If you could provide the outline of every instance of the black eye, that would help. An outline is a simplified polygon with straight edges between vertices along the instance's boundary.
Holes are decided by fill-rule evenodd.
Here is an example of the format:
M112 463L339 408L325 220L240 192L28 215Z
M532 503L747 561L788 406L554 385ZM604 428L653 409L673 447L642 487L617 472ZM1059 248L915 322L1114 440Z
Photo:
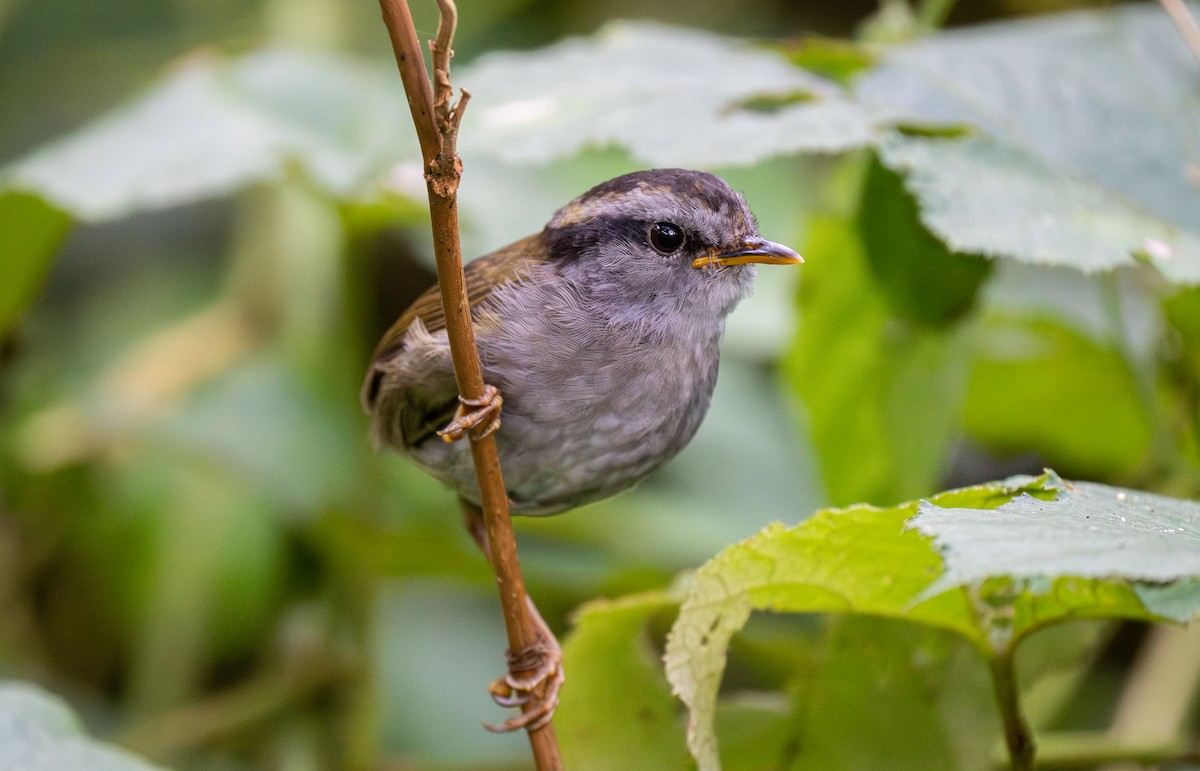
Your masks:
M678 226L669 222L656 222L649 228L649 241L656 250L665 255L678 251L682 246L685 240L683 230Z

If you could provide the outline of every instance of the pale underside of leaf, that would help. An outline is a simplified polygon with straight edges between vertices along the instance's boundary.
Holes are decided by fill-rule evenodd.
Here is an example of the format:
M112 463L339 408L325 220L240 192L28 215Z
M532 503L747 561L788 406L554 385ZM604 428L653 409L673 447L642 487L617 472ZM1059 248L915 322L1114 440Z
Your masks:
M1145 258L1174 283L1200 284L1200 92L1195 87L1196 65L1167 16L1154 6L1143 5L999 24L941 34L912 45L895 47L857 84L856 96L876 110L882 125L962 126L970 136L957 139L882 136L878 146L886 163L908 175L908 186L920 202L924 223L956 250L1014 258L1033 263L1067 265L1087 272L1107 270Z
M335 196L358 193L414 142L404 130L403 93L379 72L344 59L268 50L230 62L213 57L199 57L186 61L144 98L6 168L0 186L36 192L80 220L99 221L226 194L256 183L279 179L293 163Z
M91 771L154 771L155 767L124 751L95 741L84 735L81 724L62 700L32 685L18 682L0 683L0 768L27 771L61 771L65 769L87 769Z
M975 584L996 576L1031 579L1070 576L1162 584L1200 576L1200 503L1086 482L1065 483L1054 478L1050 485L1062 485L1053 500L1042 500L1026 493L992 510L973 508L944 508L925 501L908 525L931 537L941 551L946 570L929 591L933 593L954 587Z
M653 166L741 166L775 155L806 151L832 152L863 145L871 136L869 114L832 83L788 64L781 56L742 41L703 32L652 24L612 23L593 38L567 40L537 52L488 55L461 77L475 95L463 126L464 153L483 153L514 163L544 163L589 147L616 145L626 148L635 159ZM769 110L753 109L755 99L777 105Z

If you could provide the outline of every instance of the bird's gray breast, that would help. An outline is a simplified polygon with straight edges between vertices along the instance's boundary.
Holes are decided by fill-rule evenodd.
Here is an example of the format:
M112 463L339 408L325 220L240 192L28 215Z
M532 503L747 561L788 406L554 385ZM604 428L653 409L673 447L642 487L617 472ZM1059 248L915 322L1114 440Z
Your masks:
M601 498L629 486L675 455L691 439L707 409L716 378L721 321L717 318L703 325L686 318L670 302L655 308L623 308L585 296L572 283L556 282L497 294L495 308L479 317L479 346L486 379L499 387L505 398L501 431L497 436L505 478L516 510L528 513L550 513Z

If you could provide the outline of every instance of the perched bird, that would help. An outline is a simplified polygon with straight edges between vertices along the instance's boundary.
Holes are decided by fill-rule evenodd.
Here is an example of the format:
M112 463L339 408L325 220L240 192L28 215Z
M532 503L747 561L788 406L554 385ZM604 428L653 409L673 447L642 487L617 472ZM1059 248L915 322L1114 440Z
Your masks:
M542 231L465 265L466 283L484 379L503 396L497 445L513 514L553 515L629 488L678 453L693 436L707 410L715 383L725 318L750 291L756 263L795 264L803 261L794 250L759 237L756 221L741 195L711 173L676 169L656 169L623 175L594 187L555 213ZM380 340L361 391L376 443L392 446L456 490L466 502L478 504L479 492L467 443L442 441L438 432L454 419L459 402L440 299L435 286L419 298ZM504 728L528 725L508 720Z

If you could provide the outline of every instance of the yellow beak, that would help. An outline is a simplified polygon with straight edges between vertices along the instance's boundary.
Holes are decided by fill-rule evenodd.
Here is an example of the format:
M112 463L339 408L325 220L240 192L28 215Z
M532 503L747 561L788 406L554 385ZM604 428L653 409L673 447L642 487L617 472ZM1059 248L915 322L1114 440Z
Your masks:
M692 264L695 268L730 266L751 263L785 265L799 264L805 262L797 252L783 245L755 237L745 241L736 249L726 252L695 258Z

